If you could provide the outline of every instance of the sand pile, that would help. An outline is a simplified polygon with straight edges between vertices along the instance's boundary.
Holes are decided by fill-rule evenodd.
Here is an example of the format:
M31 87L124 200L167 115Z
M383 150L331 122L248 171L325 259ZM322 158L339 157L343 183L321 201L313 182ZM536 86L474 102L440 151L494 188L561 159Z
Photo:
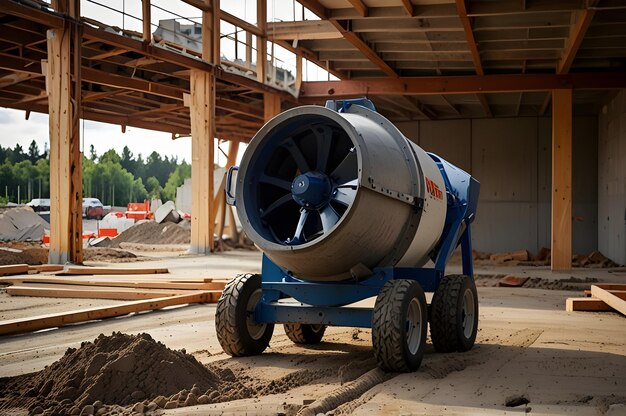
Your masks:
M22 250L16 249L9 251L0 248L0 265L24 264L33 265L39 265L48 263L48 249L40 248L26 248Z
M54 414L106 414L125 410L121 406L130 406L126 410L145 411L195 404L204 396L203 402L209 403L209 399L205 392L220 397L220 377L184 351L175 351L154 340L147 334L132 335L114 333L110 336L101 335L93 342L83 343L79 349L68 349L61 359L40 372L6 381L0 385L1 409L27 407L32 415L43 412Z
M191 240L191 233L190 228L185 228L180 225L168 222L160 224L153 221L139 223L128 229L109 241L108 244L99 244L100 247L119 247L120 243L158 244L189 244Z

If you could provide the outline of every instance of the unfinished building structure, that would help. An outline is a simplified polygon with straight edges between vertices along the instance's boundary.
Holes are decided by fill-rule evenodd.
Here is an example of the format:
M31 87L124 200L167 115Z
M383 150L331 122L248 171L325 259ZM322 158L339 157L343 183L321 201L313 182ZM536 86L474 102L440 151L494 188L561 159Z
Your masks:
M81 179L78 118L192 135L193 218L191 250L203 254L212 251L216 210L213 195L213 139L231 139L230 163L234 163L238 143L248 141L263 123L286 107L340 98L366 96L373 100L381 112L401 127L406 136L471 173L482 182L480 209L474 229L474 247L488 251L552 247L552 269L569 270L572 253L599 249L618 263L626 263L626 134L624 128L626 73L626 5L614 0L444 1L298 0L320 19L268 23L266 1L257 0L255 24L220 10L219 0L183 0L202 14L200 51L186 49L153 35L150 0L143 0L143 34L111 28L80 16L79 0L55 0L51 4L0 0L0 106L50 114L51 200L51 262L82 262L81 221ZM297 54L293 83L277 83L267 62L267 44L271 42ZM220 25L223 20L241 30L247 46L240 63L223 61L220 52ZM341 80L337 81L302 81L302 59L313 61Z

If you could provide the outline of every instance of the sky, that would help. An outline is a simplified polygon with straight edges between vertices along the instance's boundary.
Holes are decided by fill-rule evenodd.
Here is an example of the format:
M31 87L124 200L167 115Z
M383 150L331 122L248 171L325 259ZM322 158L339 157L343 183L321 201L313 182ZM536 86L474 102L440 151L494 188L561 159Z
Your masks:
M101 154L112 148L120 153L124 146L128 146L135 156L140 153L145 156L156 150L164 157L173 155L180 160L191 161L191 137L182 137L172 141L171 134L132 127L128 126L123 134L120 126L85 120L81 123L81 147L88 154L90 145L94 145L96 152ZM48 114L33 113L26 121L24 111L4 108L0 107L0 144L4 147L13 147L18 143L26 150L33 139L38 143L39 149L43 150L48 139ZM141 22L131 16L141 16L141 0L81 0L81 14L107 24L142 32ZM176 14L199 22L198 10L180 1L168 0L152 0L152 13L153 32L160 19L177 18ZM268 21L289 21L302 19L302 7L294 0L268 0ZM256 22L256 0L221 0L222 9L252 23ZM295 73L295 55L277 48L276 52L277 66L288 69ZM304 68L304 80L316 80L325 79L329 76L325 71L310 63ZM234 57L234 45L227 39L223 39L221 49L222 54L230 58ZM312 20L317 18L306 10L304 18ZM232 26L223 23L222 33L231 30ZM225 164L225 157L218 151L219 158L218 163ZM110 9L123 10L126 16ZM227 151L227 145L222 145L222 150ZM179 18L183 24L190 22Z

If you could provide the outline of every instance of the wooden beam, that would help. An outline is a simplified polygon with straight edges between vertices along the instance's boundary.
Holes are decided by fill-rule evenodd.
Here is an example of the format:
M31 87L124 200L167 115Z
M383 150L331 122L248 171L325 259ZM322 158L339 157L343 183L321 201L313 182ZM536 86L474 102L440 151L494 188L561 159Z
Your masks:
M574 12L574 16L576 16L576 22L571 28L569 37L567 43L560 60L557 65L557 74L564 74L568 72L588 29L595 14L595 9L587 8L583 10ZM593 5L598 1L592 1Z
M261 83L265 84L267 80L267 6L267 0L257 0L257 26L262 35L257 35L256 45L257 53L257 63L256 65L257 81Z
M515 110L515 114L513 114L517 117L519 116L522 102L523 98L523 92L520 92L518 98Z
M216 224L216 233L217 237L221 242L224 231L227 211L231 207L226 203L225 190L227 176L225 174L221 182L220 186L214 199L214 204L216 208L215 213L215 218L212 219ZM236 165L239 148L239 142L230 140L225 169L227 172L231 167Z
M264 96L264 115L265 123L277 115L281 112L281 104L280 97L273 94L265 93Z
M388 64L356 33L351 30L348 26L348 22L333 19L329 21L342 35L347 40L355 46L358 50L362 52L365 57L381 69L385 73L391 77L397 78L399 76L394 69ZM329 19L329 11L316 0L298 0L302 5L310 10L323 20Z
M472 56L472 58L477 75L485 75L483 70L479 52L478 52L476 40L475 40L472 27L467 12L465 4L465 0L456 0L457 11L463 27L467 42L469 48Z
M617 311L626 316L626 300L622 299L619 295L612 293L595 285L591 285L591 292L592 296L603 301Z
M414 10L413 4L412 4L410 0L401 0L403 8L407 15L412 16L413 16Z
M451 94L486 93L547 91L558 89L621 89L626 88L626 72L604 72L602 73L575 73L559 75L555 74L509 74L503 75L422 77L388 78L373 78L353 80L329 81L318 81L302 82L301 97L316 98L365 96L370 95L445 95Z
M477 75L484 76L484 72L479 53L470 20L467 14L465 0L456 0L457 11L463 27L467 42L472 58ZM489 106L488 101L485 95L481 93L477 93L476 95L485 113L489 117L494 117Z
M460 111L447 99L445 95L441 95L441 97L444 102L457 116L461 116L462 115Z
M215 77L203 71L191 70L191 104L190 111L192 139L192 230L190 252L198 254L207 254L213 250L214 244L213 230L215 225L209 220L213 217L212 212L214 160L215 114Z
M176 289L141 289L134 287L118 287L75 285L52 284L42 283L24 283L10 286L5 289L9 295L16 296L48 297L59 298L107 299L114 300L131 300L150 299L174 296L178 295L185 294L186 290Z
M145 42L150 43L152 39L151 24L151 7L150 0L142 0L142 28L143 26L142 40Z
M70 324L96 320L145 311L156 310L171 306L198 303L214 302L218 300L212 293L202 291L176 296L130 302L120 305L83 309L60 313L36 316L28 318L0 321L0 334L4 335L22 333L57 327L62 327Z
M6 265L0 266L0 276L6 276L20 274L27 274L29 270L29 266L26 264L17 264L13 265ZM4 280L1 281L4 282Z
M296 70L295 85L296 93L298 94L302 84L303 78L303 60L302 55L297 54L296 57Z
M355 9L361 17L367 17L368 15L368 7L360 0L348 0L348 1Z
M566 298L566 312L581 311L611 311L614 309L612 307L606 304L603 300L594 298Z
M134 275L157 274L166 274L170 271L166 268L127 268L105 267L86 267L70 266L55 274L58 276L67 276L74 275L72 276L89 275Z
M90 286L100 286L119 287L141 289L166 289L189 290L222 290L227 282L222 281L210 282L189 282L161 281L153 280L149 281L135 280L110 280L110 276L105 279L95 280L93 278L83 279L79 277L68 278L44 277L35 277L26 276L22 277L17 277L6 279L6 282L13 285L28 284L36 283L37 284L54 284L67 285Z
M79 115L81 111L81 25L71 24L64 28L49 30L47 36L48 61L46 67L46 82L48 93L49 128L50 136L50 192L51 206L49 263L62 264L67 262L82 263L83 259L82 234L82 175L79 127ZM79 2L63 0L56 3L57 11L68 14L76 20L80 17Z
M554 271L571 270L572 250L572 125L572 89L553 90L552 139L552 211L551 220L552 226L551 269Z

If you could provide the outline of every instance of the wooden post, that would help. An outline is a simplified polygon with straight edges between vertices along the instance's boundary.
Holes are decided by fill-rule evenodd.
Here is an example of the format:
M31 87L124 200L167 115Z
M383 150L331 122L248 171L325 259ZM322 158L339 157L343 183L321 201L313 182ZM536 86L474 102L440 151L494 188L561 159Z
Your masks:
M272 118L277 115L281 112L281 105L280 96L270 93L264 93L264 118L265 122L269 121Z
M214 249L214 198L214 149L215 127L215 76L202 70L190 70L190 114L192 141L192 219L190 252L197 254L207 254ZM204 60L219 64L220 53L219 48L219 0L204 0L212 5L212 12L203 12L202 25L202 56Z
M246 45L245 52L246 50L245 61L246 65L248 68L252 68L252 33L247 31L246 32Z
M552 90L553 111L552 118L552 237L551 270L556 271L567 270L571 269L572 246L572 121L572 90L568 89Z
M226 177L224 177L219 188L214 200L216 209L217 237L221 240L224 232L225 223L227 210L231 208L230 206L226 204L225 191L226 181ZM227 157L227 162L225 168L228 172L229 168L235 165L239 148L239 141L230 141L229 149Z
M150 0L142 0L142 14L143 32L143 36L142 38L144 42L151 43L151 9Z
M48 62L45 66L49 113L50 155L50 192L51 206L49 263L63 264L67 262L82 263L83 259L82 234L82 171L80 147L79 120L81 101L81 53L82 33L79 26L72 20L70 24L63 28L48 30L47 35ZM74 20L80 17L80 0L58 0L53 5L56 11L68 15Z
M295 88L298 93L300 90L303 78L303 59L301 55L297 54L296 57L296 73Z
M257 27L262 30L264 36L257 36L257 64L256 66L257 80L262 83L266 83L267 48L267 33L266 35L267 27L267 0L257 0Z

